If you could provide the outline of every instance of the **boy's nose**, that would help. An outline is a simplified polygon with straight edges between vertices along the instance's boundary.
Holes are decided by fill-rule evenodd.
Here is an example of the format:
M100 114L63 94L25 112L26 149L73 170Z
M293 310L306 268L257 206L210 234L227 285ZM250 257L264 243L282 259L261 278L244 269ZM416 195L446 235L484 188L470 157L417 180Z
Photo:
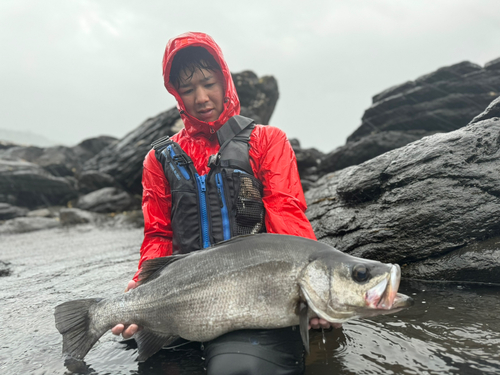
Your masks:
M201 104L206 103L209 99L207 94L204 89L200 89L196 91L196 97L195 99L197 104Z

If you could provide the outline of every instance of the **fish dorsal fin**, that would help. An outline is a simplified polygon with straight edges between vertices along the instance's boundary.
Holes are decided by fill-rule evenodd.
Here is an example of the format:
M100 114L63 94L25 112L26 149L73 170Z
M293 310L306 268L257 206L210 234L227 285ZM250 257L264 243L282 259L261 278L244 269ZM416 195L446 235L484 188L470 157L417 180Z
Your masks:
M230 239L218 242L213 246L217 246L235 242L238 242L247 237L251 237L259 235L257 234L242 234L244 235L240 235L232 237Z
M147 260L142 264L140 273L138 279L138 285L141 285L153 280L159 276L162 270L171 264L176 261L185 258L191 254L181 254L177 255L156 258Z

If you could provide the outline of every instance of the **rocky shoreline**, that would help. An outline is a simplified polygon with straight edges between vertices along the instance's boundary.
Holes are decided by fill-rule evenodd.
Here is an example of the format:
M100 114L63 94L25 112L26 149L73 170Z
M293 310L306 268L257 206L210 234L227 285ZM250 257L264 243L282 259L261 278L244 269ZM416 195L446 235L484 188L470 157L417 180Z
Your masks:
M299 140L291 140L309 207L307 214L312 223L318 238L350 254L403 264L403 276L419 279L500 283L500 212L500 172L498 168L500 155L500 58L481 66L465 62L442 68L414 80L392 87L373 97L373 105L365 111L360 127L350 136L345 145L327 154L314 149L301 149ZM172 108L146 121L121 139L104 136L88 139L73 147L39 147L18 145L0 141L0 236L51 228L88 224L100 227L142 227L143 221L140 205L142 161L153 140L166 135L173 135L183 127L176 108ZM254 118L260 123L268 123L279 96L278 85L273 77L258 77L250 71L232 74L242 103L242 114ZM9 265L0 261L0 275L8 276Z

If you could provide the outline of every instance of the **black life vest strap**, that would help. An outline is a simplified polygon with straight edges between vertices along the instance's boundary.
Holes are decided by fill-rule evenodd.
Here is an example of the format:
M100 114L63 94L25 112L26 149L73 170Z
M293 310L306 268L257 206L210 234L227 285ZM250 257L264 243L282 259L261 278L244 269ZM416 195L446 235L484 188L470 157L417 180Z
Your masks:
M242 140L248 142L249 136L243 138L247 138L248 140L244 139L236 139L235 137L238 135L242 136L241 132L255 122L253 119L249 118L239 115L235 115L228 120L217 132L217 135L220 147L220 152L224 149L229 142L235 138L235 140Z
M253 119L238 115L230 118L216 133L219 142L220 148L218 153L210 156L208 165L211 169L217 167L241 169L250 174L253 174L249 160L248 152L250 136L256 124Z

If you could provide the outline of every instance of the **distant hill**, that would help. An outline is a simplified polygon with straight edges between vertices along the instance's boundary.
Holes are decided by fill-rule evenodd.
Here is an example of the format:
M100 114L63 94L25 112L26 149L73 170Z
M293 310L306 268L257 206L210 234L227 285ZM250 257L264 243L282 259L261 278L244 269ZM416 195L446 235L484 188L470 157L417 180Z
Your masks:
M29 145L41 147L48 147L57 145L58 143L48 139L40 135L30 132L18 131L3 129L0 128L0 141L5 141L21 145Z

